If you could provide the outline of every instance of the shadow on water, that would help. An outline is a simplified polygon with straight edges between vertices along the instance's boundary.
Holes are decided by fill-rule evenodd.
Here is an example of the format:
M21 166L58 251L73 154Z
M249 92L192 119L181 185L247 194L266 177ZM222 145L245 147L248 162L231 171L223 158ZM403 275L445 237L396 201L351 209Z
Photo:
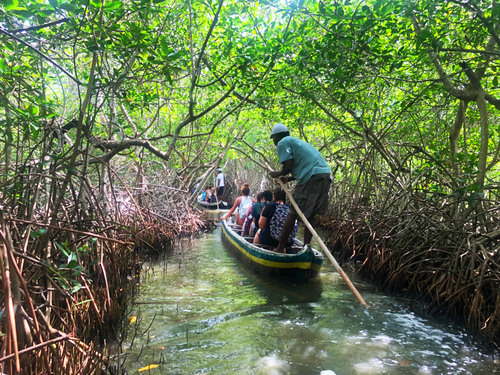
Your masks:
M369 374L499 374L499 367L492 358L478 351L462 328L455 326L446 320L420 316L411 310L408 301L387 296L354 277L353 282L371 307L367 309L360 305L333 268L326 264L320 278L311 280L305 284L296 285L289 281L260 276L245 267L223 247L219 229L203 238L182 242L180 254L145 266L139 293L130 312L130 323L124 339L122 359L129 374L135 374L140 369L149 369L144 374L316 374L320 375Z
M266 300L268 305L277 305L312 302L318 301L321 296L322 288L322 281L321 277L314 278L302 283L295 283L293 279L280 278L259 274L244 264L234 255L229 252L228 254L239 267L239 271L244 278L239 282L244 282L253 285Z

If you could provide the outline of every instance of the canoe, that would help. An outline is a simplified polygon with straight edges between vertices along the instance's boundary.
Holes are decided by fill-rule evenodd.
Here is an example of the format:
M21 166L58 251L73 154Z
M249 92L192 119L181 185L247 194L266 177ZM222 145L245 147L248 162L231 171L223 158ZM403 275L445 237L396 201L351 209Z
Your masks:
M304 282L319 275L324 258L320 252L308 246L304 248L301 243L297 240L292 248L297 254L283 254L272 251L251 243L251 238L240 236L240 232L239 227L232 224L226 220L222 220L222 240L234 255L250 268L262 274L287 278L293 278L293 282Z
M206 209L214 210L217 209L225 209L228 207L227 202L222 201L216 202L212 202L210 203L202 200L201 195L199 195L197 199L197 203L202 207Z

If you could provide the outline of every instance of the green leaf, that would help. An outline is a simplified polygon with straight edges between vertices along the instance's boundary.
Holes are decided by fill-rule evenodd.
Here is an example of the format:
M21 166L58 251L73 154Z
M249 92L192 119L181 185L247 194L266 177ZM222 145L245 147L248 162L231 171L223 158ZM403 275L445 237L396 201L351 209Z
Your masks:
M123 4L122 1L112 1L110 2L105 4L104 8L106 11L113 10L120 8Z
M56 242L56 244L55 242L57 248L67 257L69 257L70 254L68 250L67 252L67 248L66 250L65 247L60 244Z
M58 8L59 5L58 0L49 0L49 2L54 8Z
M39 114L39 107L37 106L30 105L27 110L28 110L28 113L34 116Z
M171 73L168 65L167 65L162 68L162 72L164 76L167 80L169 84L173 84L173 81Z
M77 284L70 289L70 293L73 294L77 292L81 289L82 289L82 285L81 284Z
M8 11L17 9L18 5L18 0L5 0L5 9Z
M37 230L31 230L30 233L30 237L35 239L41 236L47 232L47 229L45 228L41 228Z
M0 59L0 70L2 73L6 73L8 70L8 64L5 58L1 58L3 59Z
M74 268L78 265L77 260L76 254L72 252L71 252L68 257L68 264L69 268Z
M167 41L168 40L163 38L163 39L160 40L160 52L162 56L168 56L173 50L168 43Z
M90 4L94 7L96 8L100 8L102 7L102 3L101 1L91 0L90 0Z
M60 4L59 8L65 10L69 12L76 12L76 7L71 4L66 2L67 3L64 3Z
M176 51L178 52L170 53L171 54L167 55L166 60L171 61L173 61L184 55L184 51Z

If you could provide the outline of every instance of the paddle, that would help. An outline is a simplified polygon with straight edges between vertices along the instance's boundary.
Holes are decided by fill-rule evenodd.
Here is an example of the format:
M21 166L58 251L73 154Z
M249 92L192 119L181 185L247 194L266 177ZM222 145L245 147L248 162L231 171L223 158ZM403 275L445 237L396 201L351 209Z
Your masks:
M293 197L291 192L279 178L277 180L281 187L286 193L290 201L294 207L297 213L305 225L309 230L319 244L323 252L329 259L351 291L355 296L361 304L368 308L368 306L361 295L357 290L343 270L337 262L324 243L320 237L309 222L303 213L300 209Z

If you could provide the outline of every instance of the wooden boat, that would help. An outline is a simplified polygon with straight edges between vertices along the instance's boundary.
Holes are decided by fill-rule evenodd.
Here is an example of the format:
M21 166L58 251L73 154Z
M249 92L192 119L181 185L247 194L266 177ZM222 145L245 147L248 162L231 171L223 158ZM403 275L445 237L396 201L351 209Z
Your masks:
M214 202L209 202L202 200L202 198L200 194L197 199L197 203L202 207L206 209L214 210L219 209L227 209L228 207L227 202L222 201Z
M222 239L231 251L235 255L251 268L260 273L274 276L285 277L291 277L296 282L302 282L318 276L324 259L322 254L318 251L309 247L304 248L297 239L294 245L290 250L298 253L294 254L283 254L274 252L259 245L255 245L251 243L251 238L240 236L241 227L235 225L230 223L226 220L222 220Z

